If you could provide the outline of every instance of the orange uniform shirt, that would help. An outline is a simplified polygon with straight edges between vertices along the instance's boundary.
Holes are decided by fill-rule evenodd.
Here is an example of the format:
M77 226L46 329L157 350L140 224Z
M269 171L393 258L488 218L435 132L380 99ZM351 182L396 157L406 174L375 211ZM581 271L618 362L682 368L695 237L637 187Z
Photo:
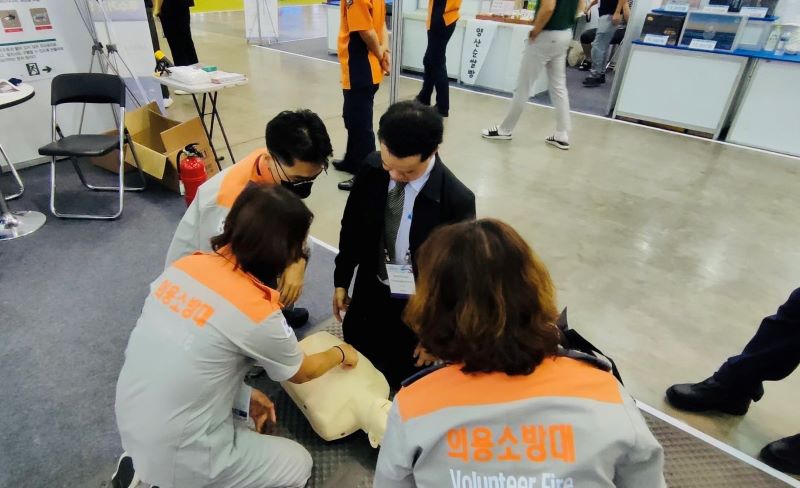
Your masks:
M342 84L344 89L372 86L381 82L383 78L383 71L381 67L381 60L370 51L358 33L374 29L380 42L386 37L386 9L385 0L341 0L340 11L340 28L338 40L338 57L341 65L342 75Z
M449 26L459 20L460 16L460 8L463 0L430 0L428 4L428 11L427 28L431 29L432 20L434 15L443 17L444 23L445 26Z

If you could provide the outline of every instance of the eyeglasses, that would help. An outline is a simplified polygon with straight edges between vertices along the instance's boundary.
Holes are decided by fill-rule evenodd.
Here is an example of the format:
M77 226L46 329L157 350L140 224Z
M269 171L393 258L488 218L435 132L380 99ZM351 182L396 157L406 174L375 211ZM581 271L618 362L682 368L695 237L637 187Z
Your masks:
M299 184L312 182L324 172L327 174L327 169L325 166L315 175L310 177L294 176L295 177L289 176L285 169L284 165L279 158L278 158L272 153L269 154L275 162L277 166L283 174L282 177L288 182L294 184Z

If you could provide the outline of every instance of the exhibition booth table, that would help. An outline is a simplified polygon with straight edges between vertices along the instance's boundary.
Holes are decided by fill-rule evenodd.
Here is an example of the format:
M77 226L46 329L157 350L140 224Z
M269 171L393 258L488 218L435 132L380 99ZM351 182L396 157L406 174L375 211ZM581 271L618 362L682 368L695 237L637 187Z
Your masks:
M713 138L794 155L800 155L800 141L791 133L796 124L793 116L800 108L800 98L795 94L800 82L800 55L776 55L772 52L743 50L724 51L692 49L680 46L663 46L634 41L614 112L614 117L624 117L687 129ZM732 119L733 123L726 138L724 132Z

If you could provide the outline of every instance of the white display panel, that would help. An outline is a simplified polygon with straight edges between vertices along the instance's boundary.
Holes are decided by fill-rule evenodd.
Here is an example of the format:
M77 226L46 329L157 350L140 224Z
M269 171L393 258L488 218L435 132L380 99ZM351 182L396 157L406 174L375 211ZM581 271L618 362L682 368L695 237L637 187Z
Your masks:
M747 58L731 55L695 52L667 48L633 45L617 102L615 114L707 132L717 136L726 117L732 100L747 62Z
M727 138L729 142L800 156L800 139L797 135L798 119L800 112L800 98L796 89L800 86L800 63L763 60L759 60L745 94L740 104L733 124Z

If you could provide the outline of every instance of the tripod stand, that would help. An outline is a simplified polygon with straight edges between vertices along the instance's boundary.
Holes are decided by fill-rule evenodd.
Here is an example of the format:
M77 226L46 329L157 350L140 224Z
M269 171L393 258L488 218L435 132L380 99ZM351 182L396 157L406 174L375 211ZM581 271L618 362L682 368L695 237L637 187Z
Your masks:
M255 2L256 16L256 25L258 33L258 45L264 45L264 37L262 25L262 10L265 12L268 19L274 35L267 38L267 45L272 44L273 41L277 41L277 27L275 21L267 3L268 0L250 0ZM250 30L246 28L246 35L249 35Z
M130 84L126 83L126 91L135 105L140 107L149 102L148 97L140 81L123 57L113 40L111 22L104 0L79 0L73 0L77 10L92 40L91 57L89 69L90 74L95 72L95 62L101 73L112 73L124 79L120 73L119 64L124 68L125 74L133 80L139 96L134 91ZM96 9L101 13L107 40L106 46L101 42L95 24L92 5L96 5ZM82 129L85 115L85 103L80 116L79 133ZM117 113L111 110L116 122Z

